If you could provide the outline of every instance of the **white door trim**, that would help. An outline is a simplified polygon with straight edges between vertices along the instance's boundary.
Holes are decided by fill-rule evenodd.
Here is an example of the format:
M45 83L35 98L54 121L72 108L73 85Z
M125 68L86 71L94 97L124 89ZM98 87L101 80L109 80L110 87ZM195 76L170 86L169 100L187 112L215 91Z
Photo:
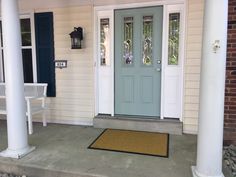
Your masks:
M183 23L181 24L183 32L181 45L181 51L182 55L181 59L182 59L181 65L182 69L180 75L181 75L180 80L181 89L180 98L181 98L180 103L180 121L182 121L183 103L183 95L184 89L183 85L184 55L184 48L185 16L185 0L163 0L165 1L139 3L135 3L115 5L101 6L94 7L94 51L95 81L95 115L98 115L99 111L99 68L100 63L98 61L100 60L99 53L99 35L98 31L99 19L101 17L107 18L111 18L110 26L112 33L110 43L111 41L111 56L110 60L111 66L110 65L111 71L110 73L111 77L110 84L110 89L112 90L111 94L110 103L111 106L110 111L106 112L106 114L111 114L111 116L114 116L114 99L115 101L114 94L114 33L113 35L114 29L114 10L117 9L135 8L140 7L147 7L154 6L163 5L163 27L162 48L163 46L162 55L162 70L166 69L165 68L166 58L166 45L168 45L166 32L168 27L166 21L168 13L167 12L167 6L172 5L178 5L182 6L183 11L181 11L182 15L182 19ZM166 79L162 71L161 85L162 83L161 94L161 107L160 118L162 119L165 117L164 112L164 106L164 79Z
M184 47L185 25L185 6L183 5L166 5L165 11L164 14L164 22L165 28L163 28L163 60L164 58L162 65L163 70L162 75L162 88L161 113L161 118L179 118L181 122L182 120L183 114L184 80ZM169 24L169 14L171 14L172 13L180 13L180 27L179 50L179 54L178 65L168 65L168 40L169 36L168 32ZM179 101L175 103L177 104L169 103L167 101L175 98L170 98L171 93L167 93L167 91L171 92L176 91L176 97ZM174 81L176 81L176 84L174 84ZM173 104L174 106L175 109L173 109Z

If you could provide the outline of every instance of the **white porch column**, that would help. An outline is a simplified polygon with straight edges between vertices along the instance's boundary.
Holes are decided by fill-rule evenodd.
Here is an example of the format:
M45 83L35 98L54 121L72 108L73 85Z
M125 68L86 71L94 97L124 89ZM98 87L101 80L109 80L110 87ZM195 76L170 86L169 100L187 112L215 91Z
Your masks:
M22 61L21 42L20 26L18 6L18 0L1 0L2 23L3 35L4 56L5 72L6 93L7 115L7 122L8 144L8 148L4 151L0 153L0 156L16 158L20 158L30 152L35 148L33 147L29 147L28 144L27 130L26 121L26 111L24 94L23 67Z
M223 177L222 168L222 157L223 135L224 107L225 74L226 57L227 35L228 0L205 0L204 24L203 37L203 48L201 70L200 97L200 103L199 122L198 135L197 158L197 167L192 167L193 175L195 177Z

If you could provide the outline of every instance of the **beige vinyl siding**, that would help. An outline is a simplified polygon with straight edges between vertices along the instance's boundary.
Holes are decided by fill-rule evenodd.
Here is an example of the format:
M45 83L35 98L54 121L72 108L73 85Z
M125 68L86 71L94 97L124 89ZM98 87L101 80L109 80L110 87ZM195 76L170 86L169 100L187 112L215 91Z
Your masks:
M54 24L54 36L55 58L57 60L68 60L68 65L66 69L60 69L56 68L56 98L47 98L47 104L49 108L47 112L47 117L50 122L81 124L92 124L92 119L94 116L94 104L95 100L94 89L94 72L93 49L93 9L91 5L86 6L66 7L62 8L42 9L36 9L35 12L53 12ZM71 43L69 34L74 28L79 26L83 28L84 32L84 37L82 49L70 49ZM40 115L36 117L39 121L41 117Z
M186 43L186 47L185 70L185 86L184 93L185 91L184 100L184 115L183 124L184 124L183 128L185 133L197 133L198 118L199 110L199 97L200 75L201 54L202 40L203 18L204 0L198 0L200 1L193 0L189 0L187 4L187 24Z
M49 3L37 0L37 3L33 4L30 0L22 0L22 3L21 7L22 11L27 11L44 12L52 11L54 15L54 28L55 50L55 59L64 59L68 60L68 68L64 69L56 69L56 98L49 98L47 101L49 106L48 117L50 121L55 122L81 124L91 122L94 116L95 98L94 91L95 87L94 74L93 47L93 9L92 2L95 6L102 5L141 2L149 2L144 0L130 0L108 1L104 0L88 1L83 1L82 4L86 3L91 5L80 5L79 1L75 0L71 0L68 2L61 0L59 1L53 0L54 3ZM186 46L184 73L184 104L183 115L184 133L197 133L197 128L199 108L199 94L200 74L201 54L202 38L203 18L204 0L186 0L187 4L186 8L187 12L186 15L187 25L186 27L185 48ZM79 50L71 50L69 34L74 28L79 26L83 27L85 32L83 49ZM43 9L38 9L37 7L41 7ZM64 6L71 6L69 7L62 7Z

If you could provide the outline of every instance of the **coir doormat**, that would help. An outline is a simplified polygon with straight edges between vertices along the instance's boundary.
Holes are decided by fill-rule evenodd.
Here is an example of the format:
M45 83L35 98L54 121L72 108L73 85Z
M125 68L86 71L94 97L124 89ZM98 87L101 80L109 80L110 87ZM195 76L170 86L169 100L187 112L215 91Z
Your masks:
M156 156L163 157L168 157L169 143L169 134L161 133L149 132L137 131L123 130L109 129L105 129L99 136L88 148L91 149L105 150L112 151L131 153L146 155Z

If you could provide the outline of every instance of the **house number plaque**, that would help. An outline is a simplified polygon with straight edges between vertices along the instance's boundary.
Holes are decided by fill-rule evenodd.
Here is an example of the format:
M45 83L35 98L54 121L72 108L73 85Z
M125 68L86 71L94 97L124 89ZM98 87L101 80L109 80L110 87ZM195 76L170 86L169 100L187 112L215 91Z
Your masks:
M53 61L55 62L55 68L61 68L59 69L66 68L67 68L67 60L57 60Z

